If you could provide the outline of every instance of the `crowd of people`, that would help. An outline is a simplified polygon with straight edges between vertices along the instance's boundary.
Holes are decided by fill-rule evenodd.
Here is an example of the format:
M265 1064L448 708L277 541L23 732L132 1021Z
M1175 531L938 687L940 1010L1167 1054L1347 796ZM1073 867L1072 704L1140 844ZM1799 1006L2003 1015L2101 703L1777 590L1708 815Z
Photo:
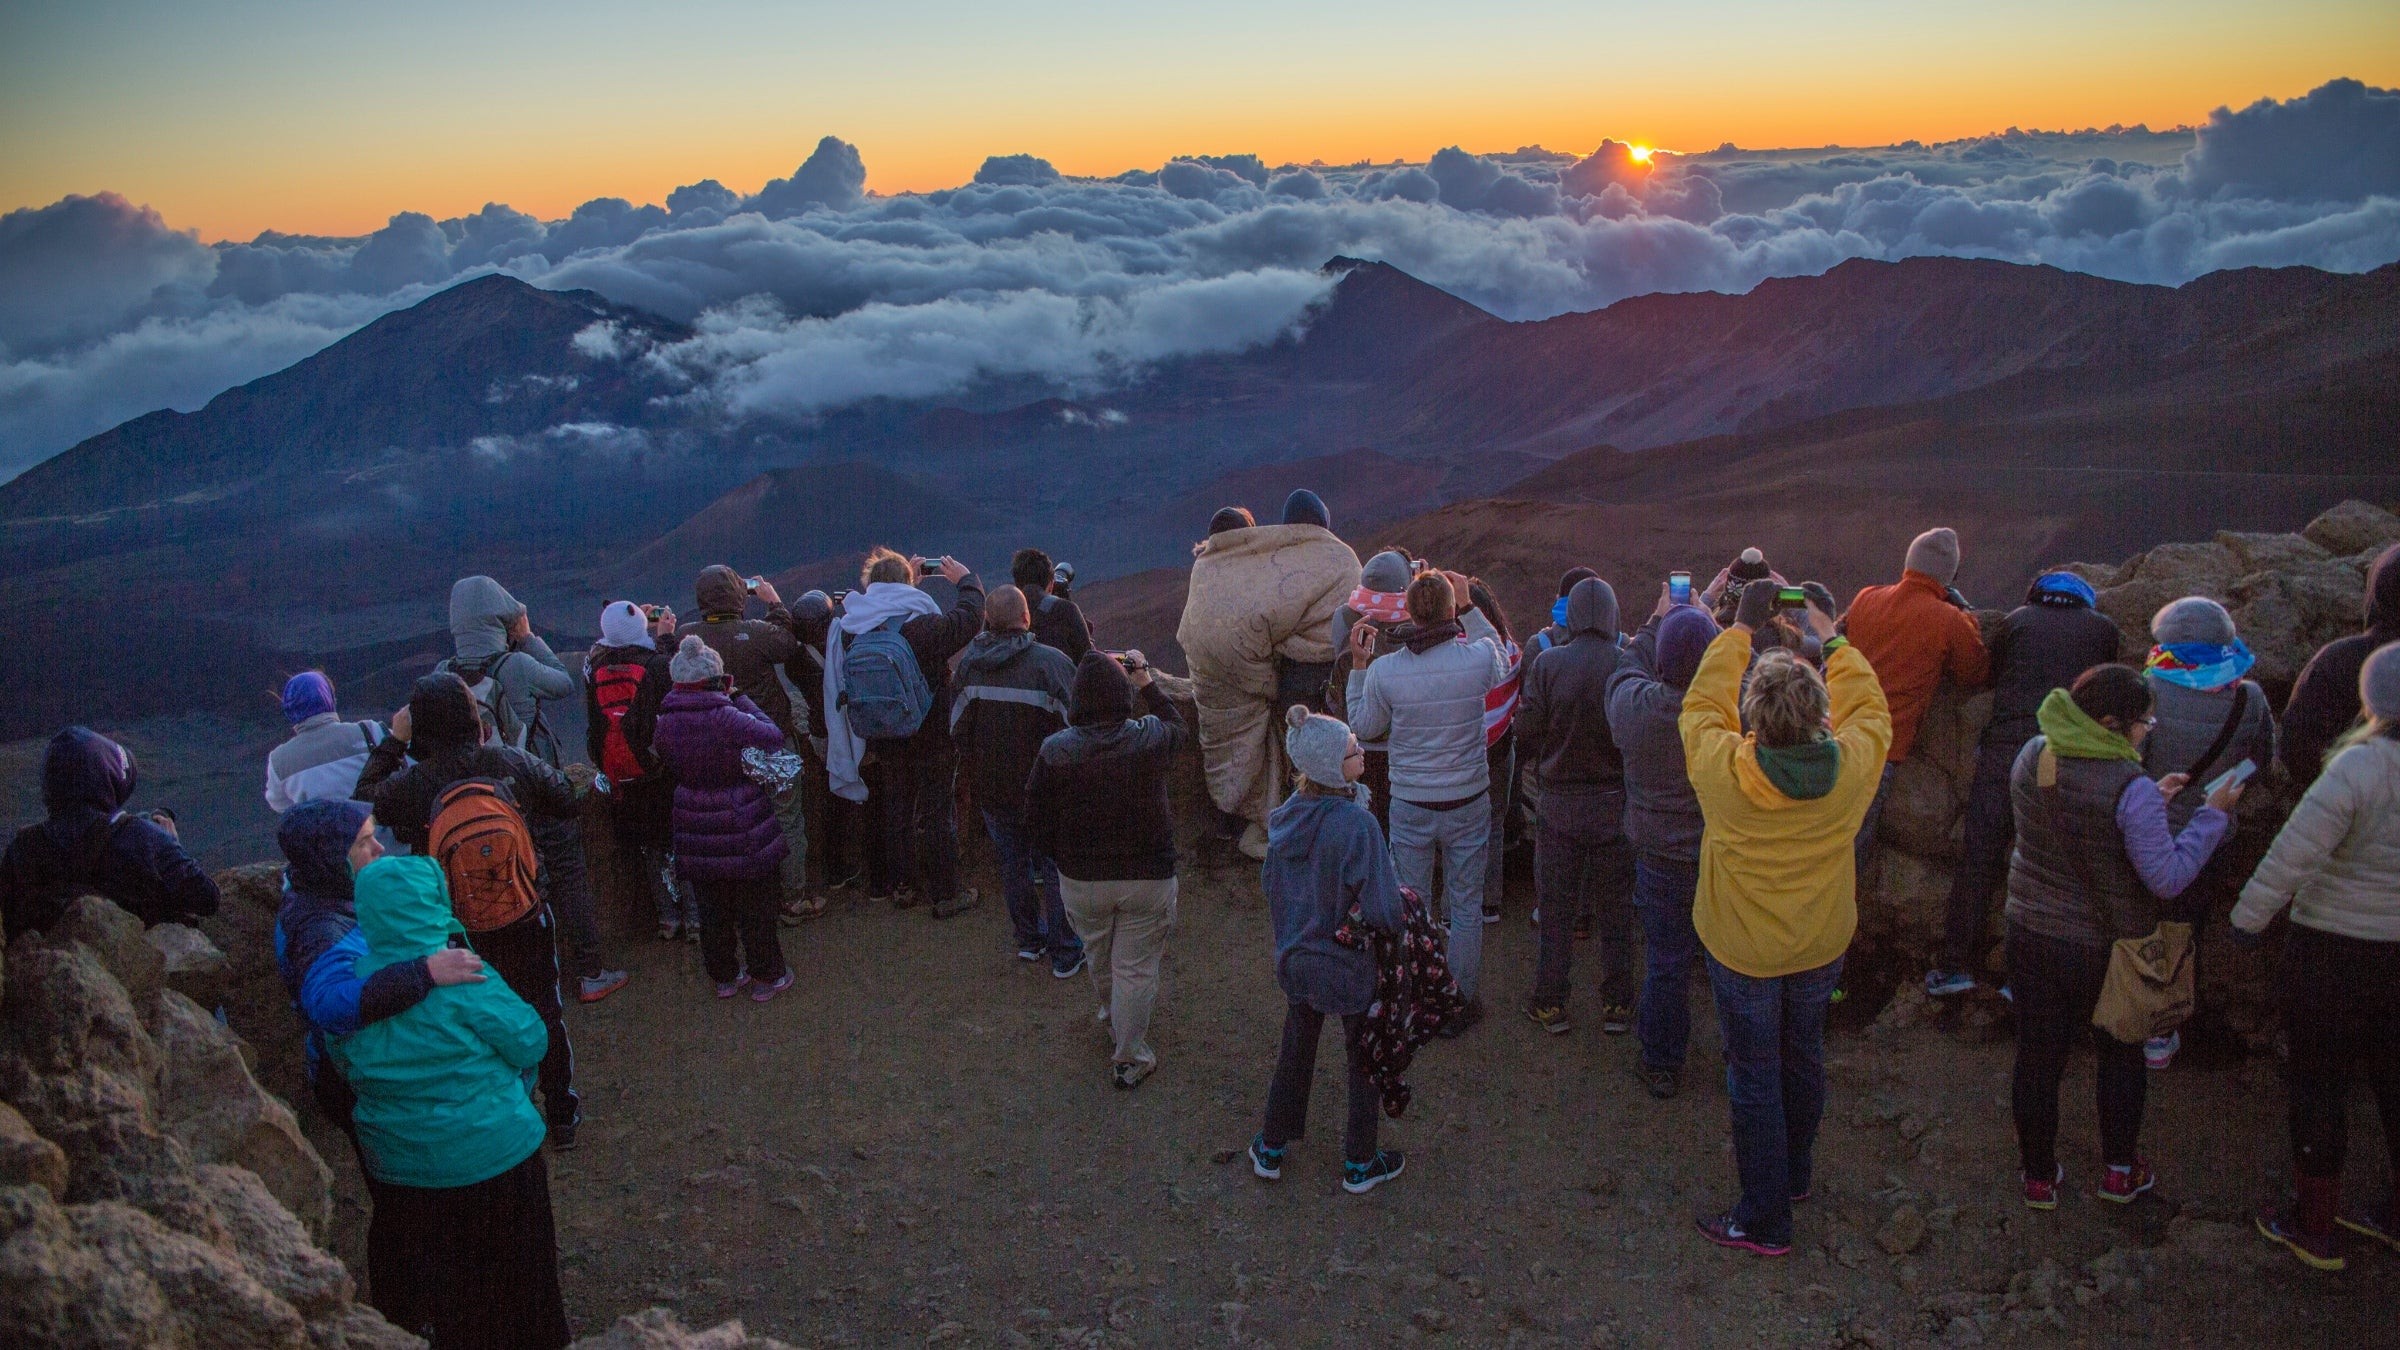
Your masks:
M1721 1031L1737 1197L1698 1218L1708 1240L1766 1256L1790 1251L1826 1099L1823 1045L1890 787L1940 686L1992 687L1932 998L1997 984L2015 1016L2014 1116L2027 1206L2061 1202L2058 1090L2073 1045L2088 1036L2098 1055L2099 1200L2129 1202L2156 1184L2140 1142L2147 1074L2172 1064L2199 928L2229 914L2233 942L2255 944L2284 909L2296 1202L2261 1212L2259 1230L2313 1266L2339 1268L2345 1229L2400 1247L2395 1211L2340 1203L2348 1078L2363 1068L2400 1159L2400 547L2372 569L2364 631L2318 653L2279 719L2222 604L2193 595L2159 609L2141 668L2118 663L2119 633L2081 577L2045 572L2007 615L1978 617L1955 586L1960 541L1944 528L1912 541L1896 584L1865 588L1846 609L1819 583L1791 584L1752 547L1700 586L1676 572L1629 634L1613 586L1586 566L1563 573L1549 624L1520 644L1489 585L1391 546L1360 561L1314 493L1294 492L1274 525L1227 507L1198 545L1181 626L1199 726L1189 728L1141 652L1097 649L1060 564L1029 547L992 589L956 559L868 552L853 590L783 599L771 581L714 565L697 576L692 621L659 604L611 601L588 656L562 661L497 580L465 577L449 596L454 649L386 720L343 720L327 676L303 671L281 691L292 735L268 756L265 792L288 863L275 956L305 1022L315 1099L357 1146L375 1208L369 1259L375 1304L437 1345L564 1344L543 1148L572 1148L583 1117L562 1003L603 1001L629 978L605 962L580 831L585 810L544 707L577 696L614 840L653 894L661 940L695 942L715 997L768 1003L796 982L777 930L824 914L833 889L948 920L979 904L960 878L958 819L979 819L991 844L1015 956L1063 981L1088 972L1114 1086L1136 1089L1161 1063L1150 1033L1179 892L1171 765L1196 739L1220 844L1259 859L1285 1016L1252 1169L1277 1180L1302 1129L1325 1021L1341 1022L1350 1083L1341 1180L1359 1193L1403 1174L1376 1126L1408 1098L1397 1073L1426 1038L1465 1036L1487 1015L1483 928L1500 917L1504 853L1528 819L1539 939L1522 1015L1547 1036L1569 1033L1575 943L1597 940L1600 1030L1634 1037L1629 1067L1653 1098L1678 1094L1689 1056L1691 970L1704 970ZM133 756L78 726L56 736L44 760L45 821L17 832L0 867L9 934L49 925L74 894L96 890L151 923L210 915L219 899L163 812L133 813ZM2244 782L2276 765L2305 795L2270 847L2233 848Z

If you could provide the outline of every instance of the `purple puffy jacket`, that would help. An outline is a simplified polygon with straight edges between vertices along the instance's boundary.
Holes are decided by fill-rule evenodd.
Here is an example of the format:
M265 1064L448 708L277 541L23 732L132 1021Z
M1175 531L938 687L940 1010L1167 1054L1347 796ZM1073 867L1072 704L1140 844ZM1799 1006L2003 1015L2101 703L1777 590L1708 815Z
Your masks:
M730 698L722 692L677 686L665 696L656 724L653 748L675 777L672 831L679 873L696 883L774 878L788 851L767 793L744 773L740 757L746 747L780 751L785 745L783 734L747 697Z

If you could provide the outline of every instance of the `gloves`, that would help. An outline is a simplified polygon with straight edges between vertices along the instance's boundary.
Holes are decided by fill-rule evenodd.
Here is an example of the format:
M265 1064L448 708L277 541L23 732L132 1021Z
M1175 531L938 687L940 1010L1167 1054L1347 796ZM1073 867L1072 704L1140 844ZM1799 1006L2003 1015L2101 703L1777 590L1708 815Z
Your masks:
M1741 591L1735 618L1736 623L1747 626L1755 632L1765 627L1773 616L1778 587L1762 580L1746 584Z
M1839 618L1838 605L1830 589L1820 582L1811 581L1803 583L1802 588L1808 599L1830 619Z

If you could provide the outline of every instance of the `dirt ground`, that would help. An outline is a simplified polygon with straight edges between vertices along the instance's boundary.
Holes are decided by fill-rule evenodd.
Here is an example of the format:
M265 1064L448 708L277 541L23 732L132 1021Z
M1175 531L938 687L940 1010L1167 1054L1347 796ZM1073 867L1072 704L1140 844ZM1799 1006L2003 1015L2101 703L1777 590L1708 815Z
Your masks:
M2162 1172L2158 1196L2121 1210L2088 1197L2098 1167L2087 1056L2069 1074L2062 1151L2077 1189L2049 1216L2018 1204L2001 1029L1912 1024L1907 1000L1881 1025L1836 1033L1816 1198L1801 1211L1795 1254L1777 1262L1714 1249L1692 1231L1692 1214L1731 1199L1734 1180L1713 1015L1697 983L1692 1071L1679 1098L1654 1103L1630 1075L1631 1038L1601 1036L1587 991L1572 1035L1550 1038L1516 1015L1534 960L1522 865L1484 958L1495 1018L1418 1061L1415 1106L1384 1138L1409 1154L1408 1174L1363 1198L1338 1190L1341 1052L1332 1032L1321 1053L1311 1129L1277 1185L1257 1181L1237 1154L1257 1127L1281 1022L1255 869L1208 846L1190 847L1154 1041L1163 1065L1137 1092L1111 1089L1090 986L1014 960L997 900L950 922L868 906L842 891L829 918L784 934L800 985L770 1006L709 998L694 948L629 937L618 948L635 981L604 1005L571 1011L588 1124L553 1173L568 1308L580 1334L657 1303L698 1327L729 1318L796 1344L1379 1344L1426 1339L1511 1345L2389 1344L2400 1254L2357 1250L2347 1275L2310 1273L2251 1234L2248 1213L2286 1166L2280 1090L2270 1061L2187 1063L2154 1078L2145 1144ZM2353 1188L2383 1185L2381 1134L2363 1108L2354 1135ZM982 854L969 877L993 895ZM1581 987L1597 952L1578 948Z

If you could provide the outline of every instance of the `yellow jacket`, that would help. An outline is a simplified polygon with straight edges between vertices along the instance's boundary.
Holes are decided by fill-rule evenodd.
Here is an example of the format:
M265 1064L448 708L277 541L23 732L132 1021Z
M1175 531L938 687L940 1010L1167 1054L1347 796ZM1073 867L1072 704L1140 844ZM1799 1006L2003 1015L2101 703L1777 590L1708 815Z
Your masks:
M1770 978L1819 968L1844 954L1857 924L1854 839L1879 786L1894 727L1880 685L1867 659L1846 643L1828 656L1826 670L1839 765L1829 792L1812 799L1796 799L1777 789L1759 763L1755 740L1740 730L1739 697L1753 646L1748 631L1732 627L1712 641L1690 685L1678 723L1689 775L1705 820L1693 921L1699 938L1716 960L1747 977Z

